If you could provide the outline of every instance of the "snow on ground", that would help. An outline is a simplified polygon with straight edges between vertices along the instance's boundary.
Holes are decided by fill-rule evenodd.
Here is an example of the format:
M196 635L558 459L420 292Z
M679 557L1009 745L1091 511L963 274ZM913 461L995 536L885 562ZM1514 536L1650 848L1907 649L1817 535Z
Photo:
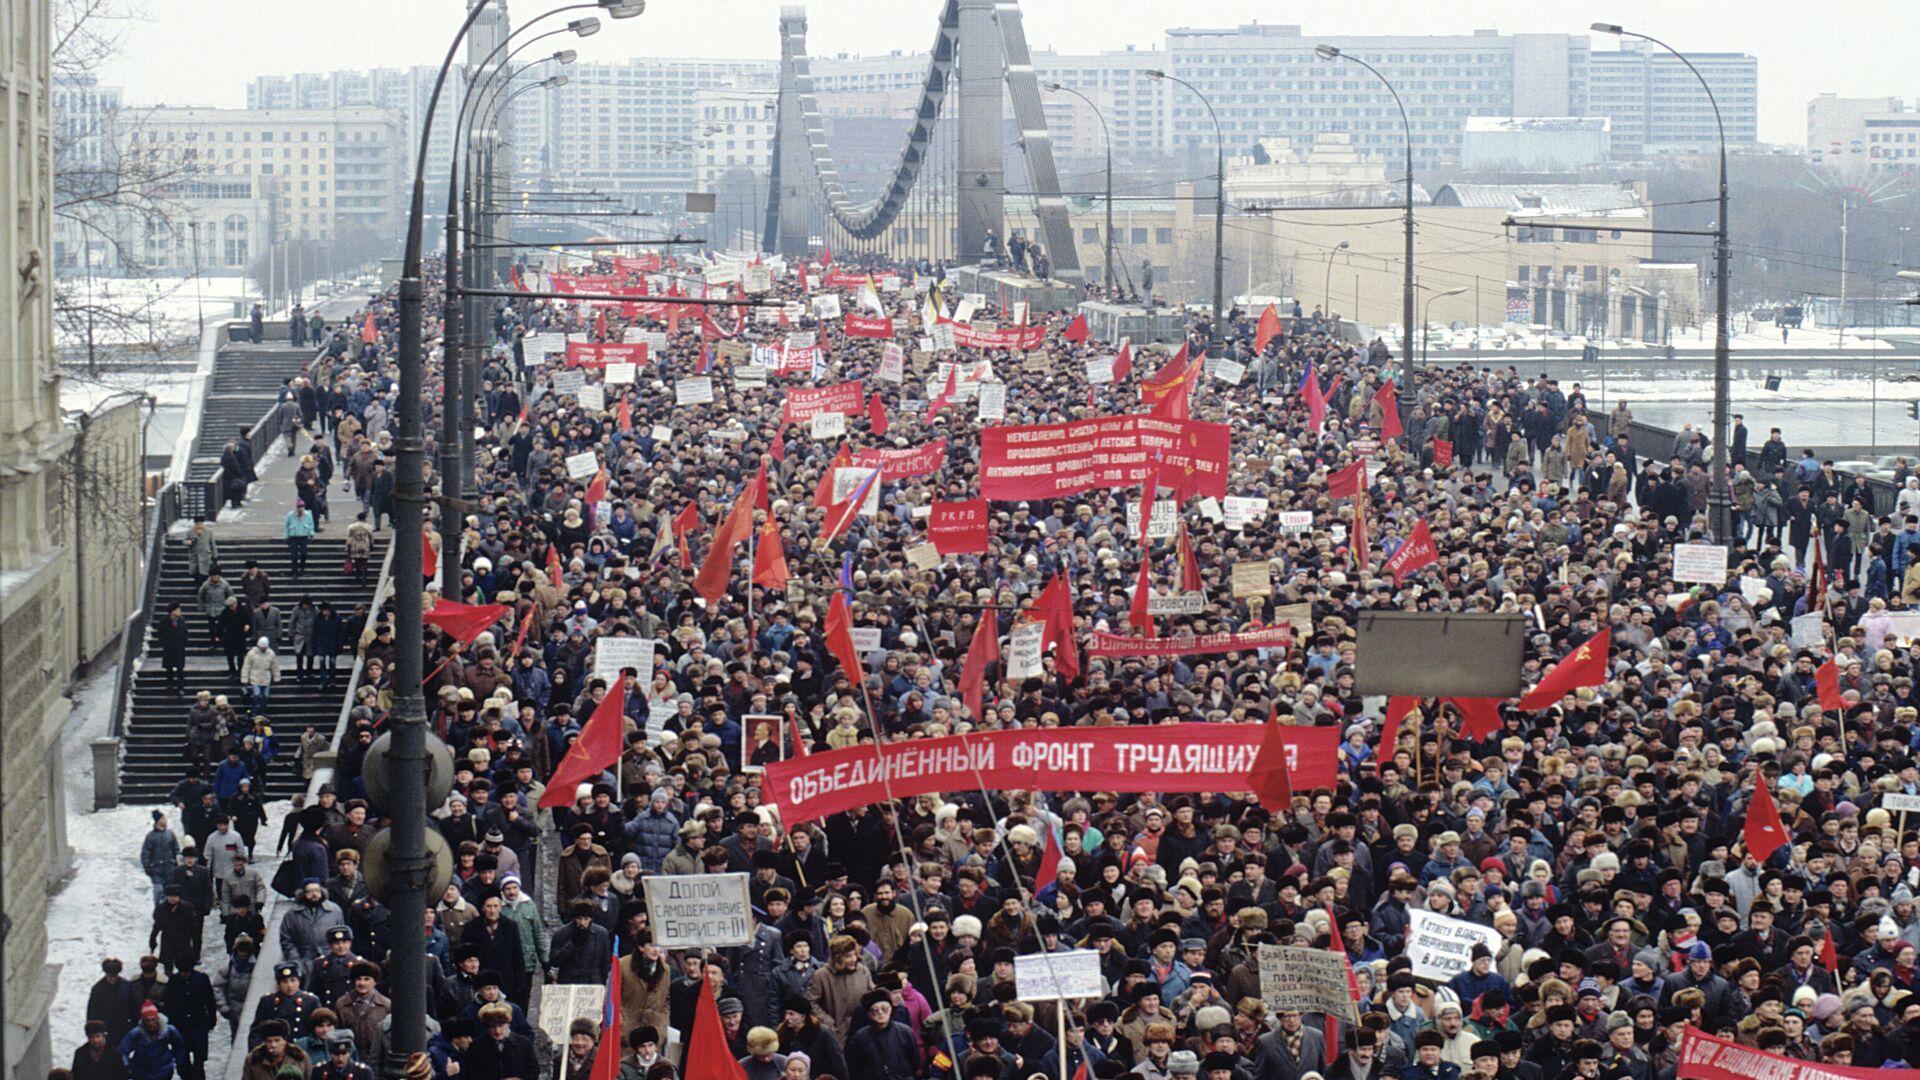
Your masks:
M1541 326L1507 324L1460 329L1429 325L1430 345L1456 350L1480 349L1522 352L1570 352L1577 355L1589 342L1616 354L1657 356L1663 354L1667 343L1617 339L1597 340L1581 335L1562 334ZM1870 327L1849 327L1844 335L1831 328L1807 327L1790 331L1787 341L1782 341L1778 327L1761 322L1748 327L1744 320L1738 320L1729 347L1736 352L1844 351L1866 357L1891 352L1892 346L1887 339L1902 336L1896 327L1882 332ZM1669 343L1677 350L1712 350L1716 341L1712 325L1673 331ZM1400 340L1399 324L1390 324L1379 332L1389 342Z
M118 666L80 684L73 690L74 708L63 733L68 839L73 852L73 874L52 901L48 912L48 962L63 966L49 1016L55 1059L60 1060L84 1040L86 1002L104 956L121 958L130 977L138 972L137 959L146 954L153 906L150 886L137 858L145 833L152 828L152 811L165 808L177 834L180 826L172 807L127 804L111 810L92 812L93 772L90 742L107 733ZM256 838L262 875L270 880L278 861L268 850L291 804L283 801L268 804L269 820ZM200 968L214 977L228 962L218 918L209 918ZM211 1035L208 1075L220 1076L229 1050L222 1022Z

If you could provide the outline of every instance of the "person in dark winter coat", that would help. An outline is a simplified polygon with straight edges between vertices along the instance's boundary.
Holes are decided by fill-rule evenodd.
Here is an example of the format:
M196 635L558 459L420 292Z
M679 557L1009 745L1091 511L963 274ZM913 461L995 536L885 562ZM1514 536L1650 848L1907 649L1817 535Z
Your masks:
M197 964L201 950L201 914L184 900L181 888L175 883L167 887L163 900L154 907L148 949L156 949L163 962L172 967L192 968Z
M121 976L123 965L119 958L109 957L101 961L102 976L90 990L86 1015L88 1020L98 1020L105 1025L106 1044L117 1052L120 1041L137 1023L142 1002L139 993L132 983Z
M473 946L478 950L482 969L500 972L504 981L501 987L507 998L524 1008L529 992L523 967L523 952L518 925L511 920L502 918L503 904L499 896L485 898L481 906L481 916L468 922L461 932L461 944Z
M153 827L143 839L140 857L140 862L152 886L154 903L159 903L164 897L166 887L172 880L180 852L180 844L168 826L166 815L157 809L153 814ZM117 1047L117 1037L112 1040Z
M668 809L672 796L666 787L652 790L648 807L624 826L629 850L639 856L643 871L650 874L661 872L662 862L677 844L680 820Z
M85 1026L86 1041L74 1050L69 1069L71 1080L127 1080L127 1070L114 1045L109 1044L104 1023L96 1019L89 1019Z
M170 604L166 615L156 624L155 632L161 652L162 667L168 687L177 693L185 693L185 666L190 640L190 624L183 613L180 603Z
M210 1033L218 1021L218 1006L210 978L197 968L174 967L169 973L168 983L161 1004L167 1018L180 1033L187 1048L187 1059L179 1064L179 1072L183 1080L205 1080Z
M530 1039L511 1030L512 1012L505 1005L496 1003L482 1008L479 1015L480 1033L466 1052L460 1075L463 1080L528 1080L540 1075L538 1062Z
M846 1048L846 1057L850 1075L866 1080L913 1080L917 1073L916 1046L913 1035L901 1024L893 1022L893 1007L890 992L876 989L864 996L862 1002L869 1024L852 1033Z
M564 984L596 985L606 982L612 959L612 935L596 922L593 904L577 899L570 907L570 923L552 935L548 952L558 982Z

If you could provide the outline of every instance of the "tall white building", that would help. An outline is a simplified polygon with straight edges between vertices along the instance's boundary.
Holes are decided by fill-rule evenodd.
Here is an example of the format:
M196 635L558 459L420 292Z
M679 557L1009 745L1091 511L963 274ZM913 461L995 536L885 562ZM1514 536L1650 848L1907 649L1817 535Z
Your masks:
M777 67L774 61L636 58L620 63L580 63L568 67L569 84L552 91L563 136L555 141L552 155L554 172L572 187L593 189L623 197L662 196L696 189L699 130L697 93L733 86L741 80L761 79L770 83Z
M1585 34L1501 34L1491 29L1444 36L1365 36L1305 33L1297 24L1251 24L1229 29L1173 28L1166 34L1168 73L1194 85L1213 104L1229 156L1246 153L1260 137L1283 136L1304 147L1322 132L1349 132L1360 155L1400 158L1407 144L1401 116L1386 85L1355 63L1318 58L1315 47L1327 43L1375 66L1404 102L1416 165L1456 159L1467 118L1475 116L1568 116L1588 113L1589 43ZM1205 105L1180 86L1168 86L1163 103L1163 149L1211 158L1216 136Z
M393 112L399 125L393 166L403 185L410 185L421 123L438 71L436 66L416 66L404 69L337 70L332 72L256 77L247 86L247 109L314 110L354 107L376 107ZM453 122L466 90L464 68L456 65L448 74L430 143L427 174L429 191L444 191L453 138Z
M1582 115L1606 116L1611 120L1610 143L1614 159L1629 159L1667 154L1716 152L1719 145L1713 107L1697 78L1679 58L1649 43L1628 39L1617 49L1592 52L1590 109ZM1689 52L1685 55L1708 83L1719 106L1729 150L1752 148L1758 143L1758 59L1745 53Z
M1833 168L1893 168L1913 171L1920 163L1920 111L1908 108L1899 97L1843 98L1827 92L1809 102L1807 113L1807 149L1810 161Z
M67 274L90 266L95 272L111 272L120 266L119 249L113 238L116 231L109 214L95 209L84 197L89 190L111 191L117 166L122 105L122 88L101 86L94 75L78 74L55 77L53 96L53 148L56 182L64 194L54 221L54 267Z

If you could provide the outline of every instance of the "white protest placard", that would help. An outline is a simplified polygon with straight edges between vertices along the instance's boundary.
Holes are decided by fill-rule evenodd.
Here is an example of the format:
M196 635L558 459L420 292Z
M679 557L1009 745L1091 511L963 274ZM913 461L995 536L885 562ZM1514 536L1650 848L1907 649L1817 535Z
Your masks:
M585 451L577 454L570 455L565 459L569 478L576 480L583 480L596 476L600 469L599 459L593 451Z
M1190 615L1197 615L1203 612L1206 606L1206 595L1202 592L1184 592L1174 594L1149 596L1148 613L1155 616Z
M1412 963L1412 974L1417 977L1445 981L1470 968L1472 947L1481 943L1497 954L1501 944L1499 934L1493 928L1441 915L1422 909L1410 909L1411 921L1406 938L1405 951Z
M782 365L782 347L774 345L755 345L752 350L752 365L760 368L777 370Z
M675 397L676 405L682 406L711 403L714 399L713 382L711 376L695 376L678 380L675 384Z
M867 468L843 467L834 470L832 501L836 503L846 500L876 470ZM860 516L871 516L878 512L881 483L877 482L870 486L860 509Z
M1017 624L1009 634L1006 679L1016 680L1043 675L1042 661L1045 624L1037 622Z
M1246 365L1241 363L1223 358L1209 358L1206 362L1206 371L1214 377L1234 386L1239 385L1245 375Z
M1015 984L1017 1000L1025 1001L1104 997L1109 990L1102 971L1100 954L1096 950L1084 949L1060 952L1017 955L1015 959Z
M646 729L647 744L651 747L660 745L667 731L667 724L678 714L678 705L676 701L650 703Z
M812 297L812 309L816 318L823 320L837 318L842 314L839 296L834 294L821 294Z
M590 414L602 412L606 407L604 386L597 384L588 384L583 387L577 396L581 408Z
M917 569L927 570L938 566L942 557L933 543L923 543L909 547L905 551L905 555L910 565Z
M815 347L817 343L817 334L813 331L790 332L785 339L785 350L796 351Z
M1885 611L1887 634L1890 639L1908 643L1920 638L1920 611Z
M1092 385L1105 385L1114 382L1115 358L1110 356L1089 357L1084 364L1087 382Z
M707 284L730 284L741 279L742 266L737 263L723 262L708 266L704 271L704 279Z
M982 421L1005 419L1007 388L1004 383L981 383L977 402L976 419Z
M663 950L744 946L752 941L751 908L747 872L685 875L655 875L642 879L654 942Z
M1015 325L1022 326L1026 324L1029 311L1029 304L1025 301L1016 301L1013 306L1013 321Z
M585 372L578 370L568 370L555 373L552 383L553 392L558 396L577 396L585 385Z
M747 267L744 274L743 283L744 290L750 294L763 294L769 292L772 287L772 276L770 268L764 265Z
M1347 985L1349 962L1343 954L1324 949L1262 944L1257 947L1261 1000L1271 1009L1279 1011L1319 1012L1353 1023L1359 1020Z
M1152 514L1147 526L1148 538L1159 539L1171 538L1176 534L1178 518L1177 503L1172 499L1157 499L1153 506ZM1128 536L1138 537L1140 528L1138 501L1128 501Z
M1281 511L1278 516L1278 522L1282 532L1293 533L1300 533L1309 531L1312 527L1313 515L1311 511Z
M1674 571L1673 575L1675 582L1708 584L1716 587L1725 583L1728 549L1725 545L1689 543L1677 545L1673 548Z
M930 336L922 336L917 339L916 348L917 352L928 353L934 352L936 348L934 338Z
M1818 612L1813 612L1793 617L1791 621L1790 643L1793 648L1813 648L1821 646L1825 643L1824 627L1822 615Z
M1206 519L1213 522L1223 522L1225 518L1220 502L1210 495L1199 500L1196 505L1198 512Z
M606 986L599 984L557 984L543 989L537 1021L538 1027L559 1045L565 1045L574 1019L589 1019L597 1022L603 1018L606 1004Z
M847 420L845 413L835 412L814 413L810 420L810 431L812 440L819 441L840 438L846 434Z
M883 345L882 358L875 375L877 380L898 384L904 382L905 366L905 351L899 343L890 341Z
M607 636L596 640L593 662L592 677L605 679L610 687L618 679L623 669L634 669L641 687L651 684L655 654L654 639L647 638Z
M652 425L650 435L655 442L670 442L673 436L673 429L666 425Z
M562 333L540 333L527 335L523 340L522 347L523 355L528 363L540 363L547 355L555 353L564 353L566 349L566 335Z
M625 362L611 362L606 367L604 377L605 385L609 386L630 385L636 381L637 373L637 364Z
M627 326L622 333L622 343L633 344L642 342L646 332L643 327L635 326Z
M982 305L984 298L976 294L965 294L955 308L952 318L953 322L965 324L970 324L975 311Z
M849 631L850 638L857 652L862 655L873 653L881 650L882 629L878 627L852 627Z
M663 331L648 330L641 332L638 336L639 342L646 345L649 357L657 358L665 353L668 349L667 334Z
M1758 603L1758 597L1761 592L1767 590L1768 586L1765 578L1751 575L1739 578L1739 587L1742 595L1750 605Z
M1232 565L1230 575L1232 595L1237 598L1272 595L1271 564L1264 560L1238 562Z
M768 377L768 369L750 363L731 366L729 370L736 386L744 388L758 388L766 386Z
M1266 514L1268 507L1268 498L1262 497L1225 496L1224 501L1224 524L1228 530L1238 531L1257 521Z
M935 325L929 332L930 351L953 351L956 347L955 335L952 324L941 323Z
M1920 794L1909 794L1889 792L1881 795L1879 805L1888 811L1904 813L1920 811Z

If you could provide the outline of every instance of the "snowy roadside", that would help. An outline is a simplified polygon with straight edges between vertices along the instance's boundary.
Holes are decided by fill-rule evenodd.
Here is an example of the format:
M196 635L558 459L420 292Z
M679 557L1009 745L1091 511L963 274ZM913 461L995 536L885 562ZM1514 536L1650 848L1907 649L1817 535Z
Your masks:
M87 999L103 958L114 955L124 962L127 978L138 974L137 960L146 954L153 907L150 887L138 859L142 840L152 826L152 811L164 808L178 836L180 823L173 808L155 804L127 805L97 813L91 810L93 783L91 740L106 736L117 669L112 667L73 688L74 708L61 738L65 753L66 818L74 872L51 902L48 915L48 962L62 967L49 1019L55 1062L62 1062L84 1039ZM279 860L269 849L290 806L285 800L267 804L269 819L256 837L259 859L256 866L263 878L270 879ZM218 916L208 919L200 968L216 981L228 960ZM230 1046L224 1021L211 1033L208 1074L216 1077L222 1073Z

